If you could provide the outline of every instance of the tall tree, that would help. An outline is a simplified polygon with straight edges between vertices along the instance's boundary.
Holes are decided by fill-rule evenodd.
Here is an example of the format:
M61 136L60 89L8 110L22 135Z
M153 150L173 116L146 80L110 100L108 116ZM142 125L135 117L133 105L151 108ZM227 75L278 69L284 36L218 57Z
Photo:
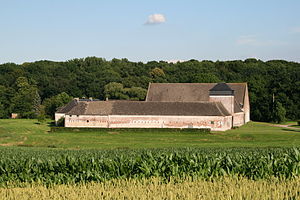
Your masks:
M286 120L285 115L286 117L286 111L282 104L278 101L275 101L275 103L273 113L273 117L272 115L273 122L277 123L281 123L285 121Z
M65 105L72 100L72 96L71 98L67 93L63 92L50 98L45 99L43 102L43 106L45 114L46 115L49 117L54 118L54 115L58 108L59 108Z
M22 117L27 118L35 118L37 115L34 105L36 100L37 102L38 100L38 96L37 98L38 91L37 87L29 84L27 78L25 77L19 77L16 81L17 93L13 96L12 101L12 112L17 113Z

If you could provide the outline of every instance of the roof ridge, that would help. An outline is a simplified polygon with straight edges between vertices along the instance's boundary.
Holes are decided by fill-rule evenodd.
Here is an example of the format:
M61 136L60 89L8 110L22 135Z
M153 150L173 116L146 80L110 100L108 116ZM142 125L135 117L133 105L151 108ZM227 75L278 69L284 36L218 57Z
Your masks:
M114 103L142 103L146 104L155 103L174 103L172 104L177 103L186 104L190 103L203 104L212 104L215 102L205 101L110 101L108 102ZM107 102L108 101L101 101L103 102Z
M149 81L148 86L147 93L145 99L145 101L148 101L148 99L150 88L152 83L150 82Z
M226 83L229 84L247 84L249 82L241 82L235 83L237 82L233 83Z
M185 85L192 84L218 84L216 83L150 83L155 85L156 84L166 84L164 85L169 84L187 84Z

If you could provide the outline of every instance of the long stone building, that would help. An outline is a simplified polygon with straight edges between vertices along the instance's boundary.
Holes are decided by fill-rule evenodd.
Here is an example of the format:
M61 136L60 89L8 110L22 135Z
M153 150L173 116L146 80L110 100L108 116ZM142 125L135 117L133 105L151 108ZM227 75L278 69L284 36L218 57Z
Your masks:
M150 83L145 101L104 101L88 99L74 99L56 112L55 117L56 122L63 117L65 118L65 127L84 127L107 128L210 128L211 130L224 131L236 126L240 126L246 123L250 120L250 110L247 83Z

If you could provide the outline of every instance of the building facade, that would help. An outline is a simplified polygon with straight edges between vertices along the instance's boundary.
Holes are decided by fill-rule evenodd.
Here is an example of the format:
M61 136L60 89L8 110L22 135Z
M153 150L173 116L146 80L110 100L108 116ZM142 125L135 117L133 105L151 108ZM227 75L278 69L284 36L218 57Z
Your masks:
M65 118L65 127L114 128L209 128L216 131L224 131L236 126L240 126L246 123L250 120L250 110L247 83L155 83L151 83L149 86L147 96L145 101L103 101L88 99L75 99L57 111L55 117L56 122L63 117Z

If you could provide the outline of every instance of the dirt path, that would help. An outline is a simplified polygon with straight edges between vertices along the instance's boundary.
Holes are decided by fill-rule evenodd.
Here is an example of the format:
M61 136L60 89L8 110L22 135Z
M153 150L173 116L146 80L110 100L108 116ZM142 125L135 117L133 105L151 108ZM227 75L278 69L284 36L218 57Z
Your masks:
M293 129L300 130L300 128L296 127L291 127L291 125L285 125L277 124L279 125L275 124L271 124L271 126L284 128Z

